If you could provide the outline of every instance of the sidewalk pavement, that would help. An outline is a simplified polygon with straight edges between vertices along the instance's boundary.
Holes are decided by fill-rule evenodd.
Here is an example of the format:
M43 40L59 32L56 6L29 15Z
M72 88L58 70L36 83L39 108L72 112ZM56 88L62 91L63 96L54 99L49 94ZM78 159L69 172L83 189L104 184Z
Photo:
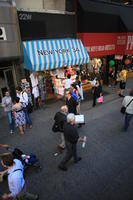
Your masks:
M17 147L21 149L26 153L35 153L41 162L42 170L40 173L34 173L35 171L30 170L26 177L28 181L27 186L32 191L36 193L40 193L40 199L57 200L63 199L66 200L80 199L87 200L89 199L94 200L100 200L100 194L102 199L117 200L124 200L128 198L108 198L108 195L116 193L115 187L119 189L119 180L124 180L128 182L124 176L128 172L130 180L132 181L131 177L132 173L132 144L133 139L132 134L132 125L128 134L122 133L120 132L123 121L123 117L120 113L120 109L122 98L119 97L117 93L118 88L115 89L104 86L103 91L105 92L103 105L98 105L94 108L92 107L91 92L88 93L88 99L83 101L81 104L81 112L85 115L86 125L81 128L80 134L87 134L87 141L86 148L82 149L80 143L78 148L83 159L83 162L73 167L70 165L67 174L63 174L56 169L64 154L56 157L53 155L57 151L56 146L60 139L60 134L53 133L51 129L53 122L54 115L60 108L63 103L62 101L55 101L47 103L43 108L32 113L33 125L32 129L27 128L24 136L20 136L17 131L12 135L9 134L7 118L3 116L0 120L0 143L7 143L13 147ZM127 88L124 94L128 94L129 90L133 84L133 79L128 79ZM1 192L6 192L7 188L6 182L0 185ZM123 184L131 193L132 189L132 185L129 186ZM116 194L122 194L122 191L121 191ZM103 197L107 194L107 198ZM129 165L131 169L128 168Z

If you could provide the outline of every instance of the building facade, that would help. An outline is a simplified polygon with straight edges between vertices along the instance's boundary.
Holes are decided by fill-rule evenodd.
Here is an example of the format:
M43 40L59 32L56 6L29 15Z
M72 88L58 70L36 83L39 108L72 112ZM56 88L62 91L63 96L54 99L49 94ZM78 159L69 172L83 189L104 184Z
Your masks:
M124 63L125 58L129 57L131 61L131 65L127 66L129 70L133 69L132 59L133 51L133 26L132 22L133 14L133 7L125 4L121 2L114 3L114 1L84 0L78 0L77 5L77 19L78 23L77 28L77 37L81 39L92 61L92 65L97 66L97 61L98 63L100 59L100 63L107 66L107 67L104 71L108 77L109 71L109 60L115 60L116 67L118 70L118 64L122 65L126 64ZM115 72L114 74L116 74L116 70ZM115 65L114 68L115 70Z
M10 93L14 100L15 96L15 88L19 81L21 77L22 73L20 65L21 65L22 59L20 43L20 37L18 23L16 8L12 3L5 1L0 1L0 103L6 89L9 89Z
M51 70L61 67L65 67L73 60L70 55L76 52L76 46L73 45L78 44L76 40L76 17L74 7L74 0L70 2L65 0L53 0L49 1L47 0L43 0L35 1L37 0L27 1L22 1L18 0L16 2L19 24L21 37L23 49L24 57L24 66L26 69L27 81L32 71L42 71L43 78L46 79L45 82L46 85L42 87L46 89L47 97L53 94L53 76L51 76ZM37 54L41 51L42 53Z

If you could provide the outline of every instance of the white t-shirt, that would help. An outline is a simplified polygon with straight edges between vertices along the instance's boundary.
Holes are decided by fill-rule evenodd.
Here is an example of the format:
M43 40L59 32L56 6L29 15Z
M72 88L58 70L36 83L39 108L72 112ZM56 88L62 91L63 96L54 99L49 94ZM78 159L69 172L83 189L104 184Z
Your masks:
M69 89L70 88L72 83L73 83L71 79L65 79L64 81L63 79L63 84L65 89Z
M20 193L23 188L25 183L23 175L23 166L20 160L16 159L14 159L14 163L15 163L12 168L8 170L8 181L9 189L12 194L13 198L14 197L18 194Z
M20 98L20 102L25 104L28 105L28 94L25 92L21 92L20 95L18 93L17 96L18 97Z
M126 107L128 105L128 106L126 109L126 113L131 114L133 114L133 100L129 105L127 104L133 99L133 97L131 96L125 96L123 100L122 105Z

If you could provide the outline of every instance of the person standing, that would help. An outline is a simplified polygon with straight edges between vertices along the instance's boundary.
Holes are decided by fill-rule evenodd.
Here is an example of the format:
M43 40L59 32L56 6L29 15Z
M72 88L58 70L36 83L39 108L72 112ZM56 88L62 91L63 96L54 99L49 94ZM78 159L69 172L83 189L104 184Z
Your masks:
M61 170L66 171L67 169L66 165L69 160L73 157L74 159L74 163L76 163L81 160L81 157L78 157L77 154L77 142L83 139L79 138L79 137L77 129L75 125L75 115L73 113L69 113L67 116L67 122L64 126L64 134L66 146L66 154L64 158L61 162L58 167Z
M120 86L119 95L120 97L124 97L123 93L125 89L126 85L127 75L126 67L122 67L124 68L121 70L119 74Z
M19 129L21 135L23 135L25 130L26 123L26 119L25 114L23 110L23 105L24 104L20 103L20 98L18 97L16 97L16 103L13 105L12 109L15 114L14 117L15 115L15 121L16 125Z
M63 80L62 84L63 82L64 92L64 100L65 98L66 90L69 90L71 87L72 82L73 83L71 79L71 74L68 74L67 77L67 79Z
M70 89L72 82L71 78L71 74L68 74L67 77L67 79L63 80L64 89L67 90L65 89Z
M12 155L10 154L6 154L2 156L1 161L2 166L6 168L7 170L3 171L5 172L0 172L0 175L4 176L7 172L8 176L8 184L10 193L9 194L5 193L3 194L2 199L5 200L9 199L20 200L24 200L28 199L35 200L39 199L38 195L30 194L32 193L27 192L26 187L25 181L23 175L23 173L24 169L22 164L20 160L16 159L13 159Z
M77 114L80 114L80 101L81 101L81 97L76 84L72 84L71 87L72 88L72 97L76 97L76 99L75 100L78 101L78 105L77 105ZM74 96L73 95L74 95ZM76 96L75 95L76 95ZM77 99L77 100L76 99Z
M124 131L128 131L127 130L130 124L130 122L133 116L133 89L132 89L129 94L129 95L124 97L122 104L122 106L126 107L125 118L124 127Z
M2 98L2 107L4 107L4 110L8 117L9 126L10 130L10 133L13 134L14 129L14 125L12 113L12 100L10 94L9 96L9 92L8 89L5 93L5 97Z
M30 77L32 88L32 92L34 99L34 105L37 110L39 108L39 104L38 100L39 96L39 92L38 83L39 85L38 80L38 76L37 72L33 72L35 73L31 73Z
M29 125L30 128L32 128L32 120L29 112L28 111L27 107L29 102L27 91L26 87L25 87L23 92L21 88L21 87L17 87L16 90L17 97L21 98L20 99L20 104L21 102L24 108L23 109L23 110L25 114L26 120L26 121Z

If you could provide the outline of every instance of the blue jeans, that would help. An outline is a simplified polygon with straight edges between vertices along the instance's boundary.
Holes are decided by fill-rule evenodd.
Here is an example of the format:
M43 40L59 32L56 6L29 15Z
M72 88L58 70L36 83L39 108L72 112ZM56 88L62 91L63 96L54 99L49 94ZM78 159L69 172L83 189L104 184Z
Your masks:
M14 122L12 116L12 111L8 111L7 113L9 125L10 131L13 131L14 129Z
M128 129L130 122L133 116L133 114L127 114L126 112L125 117L125 122L124 127L125 131Z
M32 120L30 115L27 110L23 111L25 112L26 122L30 125L32 125Z

